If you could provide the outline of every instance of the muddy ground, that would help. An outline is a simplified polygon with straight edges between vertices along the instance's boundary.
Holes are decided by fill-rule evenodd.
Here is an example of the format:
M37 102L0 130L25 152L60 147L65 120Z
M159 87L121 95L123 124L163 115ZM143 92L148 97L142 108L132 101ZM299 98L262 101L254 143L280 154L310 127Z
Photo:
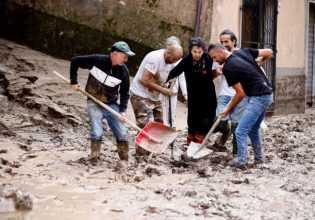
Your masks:
M185 147L185 137L186 106L179 102L177 122L180 133L175 143L175 161L171 160L169 148L164 154L154 157L147 162L137 163L134 158L135 151L132 139L137 132L130 130L130 138L132 145L130 151L131 164L126 174L122 174L116 169L118 160L113 137L107 129L102 148L102 164L98 167L91 167L87 161L89 152L88 141L89 124L85 110L86 98L78 92L73 92L51 72L55 69L68 78L69 62L54 58L20 45L0 39L0 207L0 219L164 219L315 219L315 108L308 108L305 114L295 114L284 116L275 116L265 119L268 129L264 136L265 154L265 164L253 165L252 151L249 152L249 169L245 171L235 170L231 165L234 159L229 152L213 152L205 158L197 161L183 161L180 156ZM83 87L87 77L86 71L79 71L79 80ZM133 112L129 106L127 117L134 120ZM210 138L210 145L216 137L216 134Z

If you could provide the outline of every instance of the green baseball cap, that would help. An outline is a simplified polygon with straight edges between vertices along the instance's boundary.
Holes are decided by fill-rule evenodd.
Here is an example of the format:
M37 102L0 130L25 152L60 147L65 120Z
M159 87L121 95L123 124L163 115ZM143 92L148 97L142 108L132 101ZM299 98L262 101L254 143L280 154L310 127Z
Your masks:
M134 56L135 54L135 53L131 51L127 43L123 41L119 41L115 43L114 43L111 49L111 51L115 51L122 52L128 55L129 56Z

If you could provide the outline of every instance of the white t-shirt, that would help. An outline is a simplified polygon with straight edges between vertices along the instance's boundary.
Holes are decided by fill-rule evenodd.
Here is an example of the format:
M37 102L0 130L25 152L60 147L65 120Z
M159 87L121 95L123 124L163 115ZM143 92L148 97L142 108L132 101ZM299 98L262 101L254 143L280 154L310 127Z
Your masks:
M221 83L220 85L220 89L219 96L223 96L221 95L228 96L234 96L236 93L233 87L229 87L226 79L224 75L223 74L219 76L220 78ZM219 65L219 63L215 62L213 62L213 64L212 69L216 69Z
M226 79L224 75L221 75L221 82L220 91L219 95L221 96L222 95L229 96L233 96L237 93L236 92L233 87L229 87Z
M145 98L147 98L153 101L157 101L161 100L159 98L160 92L154 90L150 90L146 87L141 84L140 81L143 75L145 69L151 73L155 76L159 78L164 82L166 81L170 71L173 67L173 64L166 64L165 62L164 55L165 49L159 49L161 50L156 50L151 52L147 54L141 63L141 64L138 70L134 79L131 84L130 89L132 93L138 96ZM157 75L159 74L160 76Z

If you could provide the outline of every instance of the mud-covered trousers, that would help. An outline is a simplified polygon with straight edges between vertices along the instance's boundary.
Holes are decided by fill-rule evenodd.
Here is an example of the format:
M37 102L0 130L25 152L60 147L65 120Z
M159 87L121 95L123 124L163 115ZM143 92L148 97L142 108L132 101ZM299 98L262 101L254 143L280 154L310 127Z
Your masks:
M162 104L160 100L158 101L153 101L149 99L138 96L131 93L130 96L130 100L132 105L136 120L137 126L141 128L144 128L146 124L147 124L151 121L160 122L158 123L163 123L163 113Z
M115 116L104 108L100 106L93 101L88 99L87 103L87 107L88 115L90 120L91 126L90 134L91 140L101 140L103 136L104 132L103 127L103 119L106 119L109 126L115 137L117 142L128 141L128 131L127 129L121 121ZM113 103L111 104L107 104L109 107L118 112L119 112L119 108L117 104Z
M263 120L268 109L273 100L273 94L269 94L271 95L253 96L249 97L249 101L244 112L243 113L235 133L236 135L238 149L237 150L237 165L245 165L247 160L247 147L248 143L247 140L247 136L249 136L253 147L254 155L254 160L258 161L263 159L263 148L261 140L259 131L260 125Z

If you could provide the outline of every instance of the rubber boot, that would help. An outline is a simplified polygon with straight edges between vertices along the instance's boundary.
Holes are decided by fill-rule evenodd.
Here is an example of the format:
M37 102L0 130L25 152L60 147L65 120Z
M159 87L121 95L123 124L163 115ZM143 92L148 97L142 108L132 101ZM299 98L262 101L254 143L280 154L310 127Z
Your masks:
M120 160L127 161L128 161L129 157L128 153L129 151L129 143L126 141L117 141L117 150Z
M218 142L220 145L224 146L228 139L231 135L231 134L230 130L229 132L223 133L222 134L219 139Z
M117 141L117 149L118 155L120 159L120 160L117 165L118 170L116 171L119 171L123 173L127 170L128 166L129 152L129 143L126 141Z
M151 154L150 151L148 151L144 149L138 145L137 144L135 145L136 149L136 161L137 159L138 163L141 163L146 160L149 155Z
M214 149L220 152L224 152L228 150L227 149L225 145L227 141L231 134L231 129L228 120L221 120L218 125L216 129L215 128L215 132L220 132L222 133L218 139L217 139L212 147Z
M218 141L219 144L224 146L231 134L231 129L229 123L229 121L227 120L221 120L219 124L220 126L220 131L222 134Z
M212 148L217 151L220 152L226 152L227 150L227 146L226 148L225 144L230 136L231 134L231 132L227 132L229 133L224 133L220 136L219 140L218 140L213 144Z
M232 122L231 125L231 131L233 135L233 142L232 140L233 146L233 152L231 152L235 155L237 155L237 142L235 132L238 125L238 123L236 123Z
M100 162L100 149L102 141L100 140L91 140L91 147L90 145L91 151L91 156L90 163L94 166L98 166Z

